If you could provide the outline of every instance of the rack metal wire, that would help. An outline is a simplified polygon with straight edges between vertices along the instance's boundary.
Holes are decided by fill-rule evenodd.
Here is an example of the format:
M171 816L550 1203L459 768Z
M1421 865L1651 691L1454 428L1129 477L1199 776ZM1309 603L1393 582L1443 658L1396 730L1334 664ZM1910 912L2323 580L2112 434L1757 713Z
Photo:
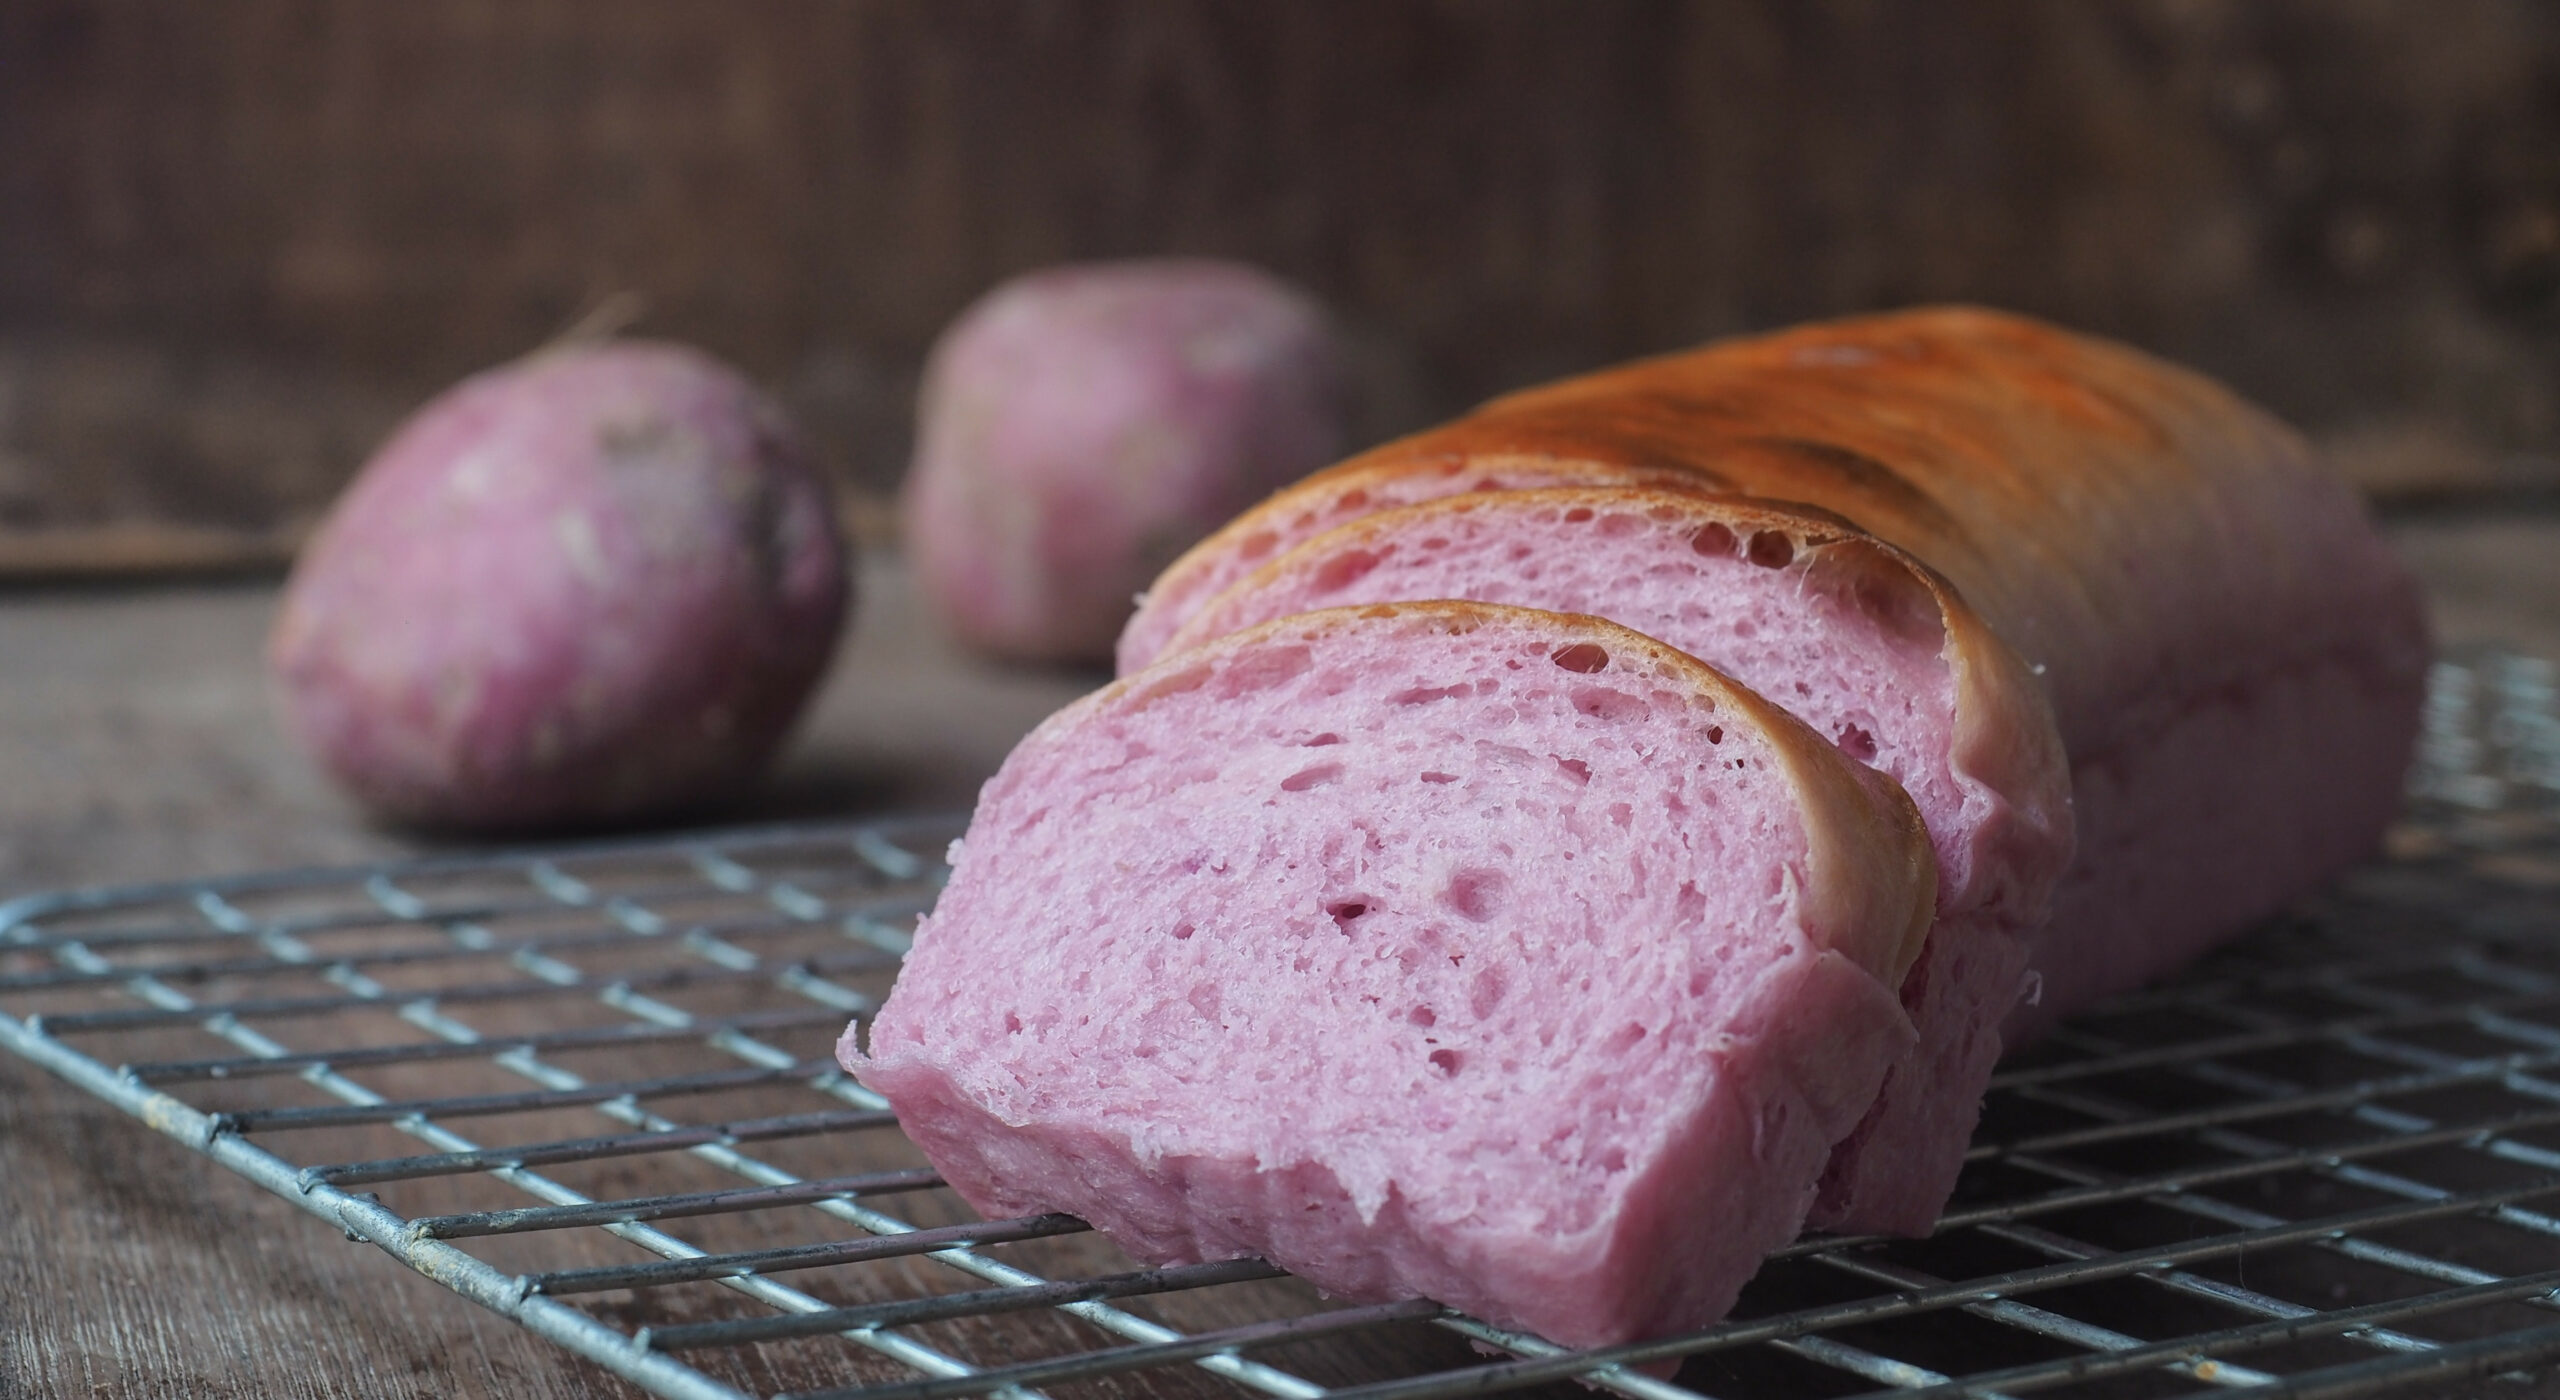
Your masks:
M885 1104L834 1068L829 1042L884 995L957 820L928 818L776 829L38 896L0 906L0 1043L449 1288L665 1396L900 1399L1044 1393L1255 1394L1294 1400L1446 1400L1577 1381L1634 1400L1790 1395L2143 1396L2228 1391L2318 1398L2512 1372L2560 1360L2560 715L2549 661L2487 652L2439 668L2408 822L2391 857L2166 986L2087 1014L2000 1069L1956 1200L1929 1239L1807 1237L1770 1260L1730 1320L1681 1337L1574 1352L1418 1302L1341 1306L1254 1260L1143 1269L1064 1215L986 1221L970 1214L899 1134Z

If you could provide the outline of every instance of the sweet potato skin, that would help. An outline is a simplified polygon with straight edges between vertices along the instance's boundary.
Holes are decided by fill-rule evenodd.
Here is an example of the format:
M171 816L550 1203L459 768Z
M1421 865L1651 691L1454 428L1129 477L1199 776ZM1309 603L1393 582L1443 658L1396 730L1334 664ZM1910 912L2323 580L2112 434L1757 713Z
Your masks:
M931 352L920 397L917 450L902 502L903 536L923 595L959 639L990 654L1038 662L1106 658L1137 590L1174 555L1260 496L1332 459L1343 449L1345 388L1338 347L1317 305L1254 268L1209 260L1163 259L1062 266L1023 276L990 292L953 324Z
M621 823L662 816L725 796L752 779L776 748L829 660L849 602L848 563L822 477L784 414L737 373L692 349L643 341L552 348L462 382L421 409L369 461L298 559L269 642L268 661L284 722L362 806L398 825L505 833Z

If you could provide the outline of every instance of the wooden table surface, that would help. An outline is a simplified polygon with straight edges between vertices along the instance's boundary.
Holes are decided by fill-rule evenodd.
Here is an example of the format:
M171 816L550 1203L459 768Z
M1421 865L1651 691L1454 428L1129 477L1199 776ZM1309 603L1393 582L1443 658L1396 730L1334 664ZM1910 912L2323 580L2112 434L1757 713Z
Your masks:
M573 1397L634 1394L629 1386L444 1291L29 1066L0 1055L0 1397ZM358 821L267 720L257 654L275 591L267 583L0 594L0 893L379 857L411 847ZM854 638L771 788L741 819L964 807L1016 737L1097 677L994 667L958 654L923 621L894 559L870 562ZM2392 532L2427 584L2448 644L2501 641L2560 657L2560 517L2442 517L2400 520Z
M638 1394L634 1388L456 1297L41 1072L0 1053L0 1397L583 1397ZM416 848L362 823L270 721L258 655L276 592L269 583L0 595L0 893L373 858ZM864 571L856 626L806 725L763 796L734 815L750 821L924 808L963 809L1020 734L1100 677L989 666L959 654L923 622L894 560L873 560Z

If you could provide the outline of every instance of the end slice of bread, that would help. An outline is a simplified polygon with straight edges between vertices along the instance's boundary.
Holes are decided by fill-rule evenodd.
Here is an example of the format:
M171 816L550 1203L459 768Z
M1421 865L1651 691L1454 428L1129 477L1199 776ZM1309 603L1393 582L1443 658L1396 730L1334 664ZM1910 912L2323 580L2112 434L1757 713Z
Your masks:
M1597 618L1447 602L1327 610L1283 619L1187 651L1070 706L1025 741L985 791L952 879L867 1039L841 1049L961 1194L986 1212L1072 1211L1151 1263L1260 1255L1348 1298L1423 1296L1572 1345L1604 1343L1708 1322L1805 1218L1832 1146L1857 1124L1915 1033L1895 995L1928 928L1936 864L1909 798L1780 710L1679 651Z

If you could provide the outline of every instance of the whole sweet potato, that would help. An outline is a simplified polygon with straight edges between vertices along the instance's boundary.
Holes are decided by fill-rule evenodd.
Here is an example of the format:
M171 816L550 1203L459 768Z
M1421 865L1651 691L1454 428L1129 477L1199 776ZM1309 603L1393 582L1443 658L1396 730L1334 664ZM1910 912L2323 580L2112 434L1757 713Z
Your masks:
M406 824L466 830L525 830L637 820L725 794L752 778L777 746L830 657L848 601L847 564L821 476L782 412L735 372L689 348L639 341L551 349L471 378L424 406L368 462L299 559L269 643L269 660L289 725L345 788L377 814Z
M1266 274L1241 265L1201 260L1145 260L1054 268L1015 279L983 297L946 331L930 357L920 398L918 443L903 502L905 540L923 593L962 640L998 655L1043 660L1106 658L1139 588L1175 555L1253 500L1335 457L1343 449L1343 370L1324 315L1311 301Z

